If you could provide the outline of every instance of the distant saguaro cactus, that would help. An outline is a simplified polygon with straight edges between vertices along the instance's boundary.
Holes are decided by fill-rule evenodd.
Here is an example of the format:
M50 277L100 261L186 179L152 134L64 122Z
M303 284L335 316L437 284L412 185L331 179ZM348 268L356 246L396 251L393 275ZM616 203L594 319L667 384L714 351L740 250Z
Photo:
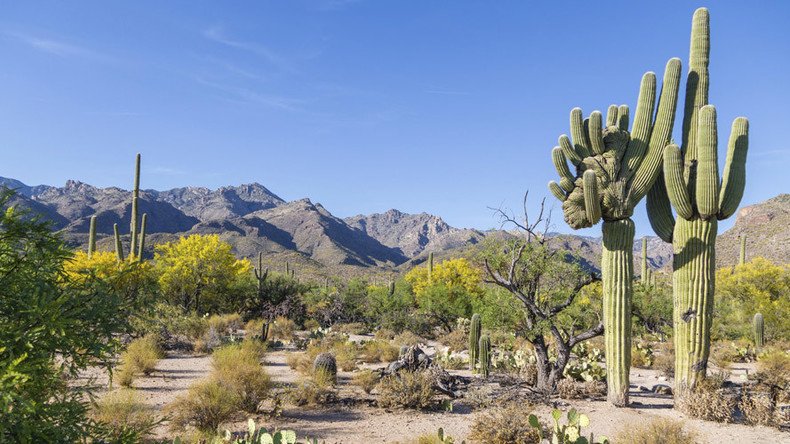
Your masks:
M257 262L257 267L253 267L257 285L258 298L262 301L265 297L265 282L268 277L269 269L263 267L263 253L259 251ZM264 317L261 332L261 341L267 341L271 322L270 316L263 312Z
M476 313L472 316L470 324L469 343L468 345L469 349L469 364L470 370L475 371L479 352L479 342L481 334L481 318L479 314Z
M672 242L674 251L673 262L674 331L676 396L682 397L689 393L699 380L705 378L710 350L710 331L713 314L715 283L715 244L719 220L729 218L736 210L743 194L745 183L745 165L748 146L748 120L740 117L733 122L722 181L719 177L716 109L708 104L710 36L708 9L700 8L694 14L692 27L689 71L687 81L682 139L682 148L673 143L665 147L663 154L663 176L652 188L647 202L648 214L655 232L666 242ZM677 220L673 217L670 202L677 214Z
M643 285L648 285L650 276L647 264L647 239L643 236L641 243L641 274L640 278Z
M89 231L88 252L87 251L88 258L92 258L92 256L96 249L96 215L90 217Z
M430 251L428 261L428 274L429 282L433 282L432 281L434 266L434 253Z
M764 346L764 319L762 313L756 313L753 318L754 339L755 343L755 347L759 350Z
M742 234L740 237L740 247L739 264L743 266L746 262L746 234Z

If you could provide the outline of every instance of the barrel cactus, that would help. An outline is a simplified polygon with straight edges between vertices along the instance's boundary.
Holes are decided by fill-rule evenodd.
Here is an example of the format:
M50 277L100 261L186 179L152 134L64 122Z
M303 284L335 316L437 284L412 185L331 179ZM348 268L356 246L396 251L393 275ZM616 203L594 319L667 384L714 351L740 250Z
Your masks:
M631 217L635 207L650 189L660 172L663 148L669 143L675 116L681 68L679 59L673 58L667 63L657 110L654 118L657 85L655 73L649 72L643 76L634 120L629 133L629 110L627 106L610 106L604 123L601 112L595 111L585 120L580 108L572 109L570 116L571 138L563 134L552 152L553 161L561 182L549 182L549 189L562 203L565 222L573 229L590 227L602 220L603 244L602 270L604 301L604 327L606 342L608 400L615 405L622 406L628 404L628 394L631 344L631 309L633 270L633 248L635 228ZM569 159L575 170L575 175L567 165Z
M491 345L489 335L485 335L480 337L479 344L479 371L480 375L484 378L488 378L489 374L491 358Z
M756 313L753 318L753 324L754 334L755 346L759 351L764 345L764 319L762 313Z
M337 373L337 365L335 356L331 353L325 352L317 355L314 361L314 365L313 366L314 372L323 372L328 375L329 375L332 380L336 379Z
M470 370L475 371L479 353L479 343L481 332L481 319L479 314L475 313L471 319L469 337L469 362Z
M708 9L700 8L695 12L692 25L689 72L687 82L681 147L671 143L663 150L663 176L657 180L648 197L648 215L655 231L664 241L673 243L673 263L674 333L676 394L681 397L705 377L710 349L710 330L713 313L715 282L715 245L719 220L729 218L736 210L743 194L745 183L745 164L748 145L748 120L741 117L734 120L730 136L722 181L719 174L716 108L708 104L710 34ZM673 217L671 206L676 210L677 220Z

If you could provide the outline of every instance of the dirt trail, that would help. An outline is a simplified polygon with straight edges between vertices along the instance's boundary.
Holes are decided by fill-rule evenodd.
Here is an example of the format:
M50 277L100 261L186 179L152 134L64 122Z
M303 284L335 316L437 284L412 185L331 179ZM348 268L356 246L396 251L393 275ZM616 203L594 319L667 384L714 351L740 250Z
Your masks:
M452 412L390 411L368 405L367 400L373 399L350 384L351 373L339 372L339 398L344 399L354 398L358 400L354 406L339 405L313 409L286 405L280 418L273 419L263 416L255 418L258 423L269 428L286 428L296 430L300 437L306 436L315 437L328 443L408 443L423 434L433 434L442 426L449 435L459 439L466 439L476 413L459 401ZM653 418L663 417L683 420L688 428L697 431L701 443L790 443L790 435L771 428L707 422L688 418L672 409L672 397L645 392L632 387L632 408L615 408L602 401L574 401L569 405L590 416L592 426L585 432L614 437L621 428L646 422ZM133 384L146 403L157 409L161 409L196 381L210 372L210 357L171 352L167 358L160 361L155 372L148 377L138 377ZM280 350L267 353L264 364L273 381L280 384L291 384L300 376L286 365L286 356L294 351ZM634 369L632 373L632 384L649 388L656 384L672 384L659 379L657 372L652 370ZM535 411L546 423L550 421L550 406L538 406ZM240 417L237 423L228 424L228 428L241 430L245 429L246 419ZM157 436L166 437L170 435L165 424L156 429ZM106 375L94 374L96 384L106 384Z

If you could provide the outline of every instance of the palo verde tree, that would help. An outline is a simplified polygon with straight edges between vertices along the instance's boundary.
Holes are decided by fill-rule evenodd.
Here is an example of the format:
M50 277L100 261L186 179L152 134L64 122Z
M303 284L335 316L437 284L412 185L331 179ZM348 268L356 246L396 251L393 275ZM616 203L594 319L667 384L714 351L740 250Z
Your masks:
M693 17L681 147L669 143L663 150L663 174L653 187L648 198L648 214L655 232L665 241L673 244L673 264L674 332L676 396L685 396L700 380L705 378L710 350L710 333L713 315L716 271L715 266L715 248L718 221L729 218L737 209L743 194L745 185L745 165L748 146L748 120L742 117L736 118L732 125L722 180L719 176L717 120L715 108L708 104L710 40L709 14L707 9L699 8ZM672 216L672 206L678 217Z
M527 215L525 195L524 222L518 221L501 210L497 210L503 219L503 225L510 224L523 233L517 239L503 242L495 242L484 251L482 259L487 276L485 280L506 290L522 303L525 321L525 330L517 333L524 336L533 346L537 365L537 388L549 394L553 391L571 357L571 351L577 344L602 334L605 328L594 307L588 306L583 310L579 310L581 302L579 297L584 287L599 279L583 270L576 262L567 258L564 251L550 248L546 235L551 217L544 217L543 204L537 219L531 224ZM545 229L537 230L541 224L545 224Z
M603 249L601 265L603 285L608 401L617 406L628 405L628 395L631 345L631 307L633 274L633 247L635 228L631 217L636 206L648 192L659 174L663 149L669 142L675 116L681 67L680 59L672 58L666 65L662 89L655 114L657 91L656 75L649 71L642 78L634 120L629 132L629 108L625 105L609 107L605 123L600 112L596 110L585 120L580 108L574 108L570 115L571 138L563 134L559 139L559 145L552 150L552 158L560 179L559 185L552 180L548 188L561 201L566 223L573 229L590 227L602 220ZM569 170L567 160L571 161L574 171Z

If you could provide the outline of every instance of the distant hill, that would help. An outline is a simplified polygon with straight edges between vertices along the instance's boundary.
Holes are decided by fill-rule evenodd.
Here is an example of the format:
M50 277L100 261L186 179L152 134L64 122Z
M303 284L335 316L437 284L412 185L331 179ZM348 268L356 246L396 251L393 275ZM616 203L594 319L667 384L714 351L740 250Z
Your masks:
M152 256L154 244L177 239L180 235L216 233L232 245L237 256L252 257L263 251L267 263L275 269L283 268L286 261L297 264L310 275L375 275L390 276L425 261L429 252L435 252L439 258L472 254L489 237L507 237L513 234L501 230L485 231L452 227L438 216L425 213L407 214L394 209L381 213L338 218L320 204L307 199L287 202L262 185L255 183L212 190L198 187L185 187L163 191L145 190L140 193L140 211L148 213L149 240L145 254ZM129 234L131 192L114 187L101 188L70 179L62 188L44 185L30 186L16 180L0 177L0 185L17 190L12 203L51 221L55 229L61 230L68 242L75 246L86 246L90 216L97 215L98 248L112 249L113 224L117 223L123 235ZM765 202L742 208L732 229L720 235L717 256L720 265L730 265L737 261L739 236L744 232L748 237L748 257L761 256L779 262L790 262L790 195L783 194ZM598 271L601 249L600 238L553 233L550 244L577 254L584 267ZM648 237L648 261L651 268L670 270L673 248L656 237ZM641 239L635 239L635 273L640 273Z

